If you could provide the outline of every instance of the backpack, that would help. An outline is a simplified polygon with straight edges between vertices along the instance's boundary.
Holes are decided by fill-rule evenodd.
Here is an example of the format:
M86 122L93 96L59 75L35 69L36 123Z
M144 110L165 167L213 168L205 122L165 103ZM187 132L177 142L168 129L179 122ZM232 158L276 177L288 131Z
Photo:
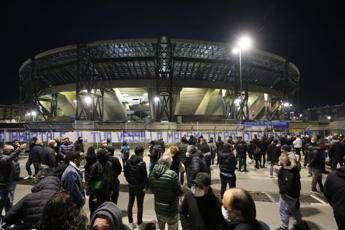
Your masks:
M93 167L91 174L93 174L92 183L90 184L91 188L92 191L99 192L110 191L113 186L112 186L114 181L113 178L112 166L109 160L106 164L102 165L98 160L92 167Z

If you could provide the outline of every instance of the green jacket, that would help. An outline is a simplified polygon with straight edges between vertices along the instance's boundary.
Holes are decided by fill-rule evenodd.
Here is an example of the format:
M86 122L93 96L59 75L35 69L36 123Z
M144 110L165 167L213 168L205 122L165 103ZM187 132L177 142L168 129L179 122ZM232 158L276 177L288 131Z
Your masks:
M178 215L178 197L182 195L182 190L178 178L177 174L166 166L157 164L153 169L150 175L149 180L149 186L154 195L155 201L155 208L156 214L166 217L172 217Z

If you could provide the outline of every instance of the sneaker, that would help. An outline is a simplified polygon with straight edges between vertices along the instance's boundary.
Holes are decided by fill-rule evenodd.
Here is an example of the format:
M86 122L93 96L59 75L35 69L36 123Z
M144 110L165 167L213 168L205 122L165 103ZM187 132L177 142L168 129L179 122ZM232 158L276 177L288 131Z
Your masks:
M137 225L134 223L130 223L130 229L132 230L137 228Z
M33 178L31 177L33 176L29 175L25 177L24 176L24 180L28 180L29 178Z

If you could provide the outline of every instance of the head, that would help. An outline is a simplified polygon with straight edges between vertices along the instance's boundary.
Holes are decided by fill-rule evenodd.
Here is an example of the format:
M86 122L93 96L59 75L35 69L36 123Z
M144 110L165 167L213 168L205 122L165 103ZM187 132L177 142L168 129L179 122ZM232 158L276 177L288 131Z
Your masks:
M318 139L317 140L317 136L313 136L311 139L311 143L316 144Z
M232 152L232 145L228 143L225 143L223 147L223 152L228 152L226 153Z
M108 145L107 140L103 140L100 145L101 148L106 148Z
M223 203L222 212L224 217L228 222L251 223L256 223L256 209L254 201L249 192L243 189L237 188L233 188L228 190L224 193L222 203Z
M48 142L48 146L52 148L54 148L58 145L57 144L55 140L49 140Z
M159 160L158 163L161 165L167 166L169 169L171 165L173 160L171 154L168 152L167 152L163 154Z
M186 152L187 156L188 157L192 157L197 151L197 150L196 146L192 145L188 145L187 150L187 154Z
M181 138L181 143L186 144L188 142L186 137L185 136Z
M8 155L12 152L14 151L14 147L12 145L8 145L6 144L3 149L3 154Z
M82 137L78 137L77 142L82 143L83 143L83 138Z
M150 148L154 146L155 144L155 142L154 141L150 141L149 146Z
M43 146L43 143L41 139L37 139L36 141L36 145L40 145Z
M211 179L210 175L204 172L199 172L196 176L192 183L191 191L195 197L201 197L205 196L208 192L210 188L211 183Z
M90 221L91 223L90 229L93 230L110 230L125 229L124 227L123 229L122 218L122 214L120 209L112 202L107 201L100 205L93 213Z
M144 147L142 146L137 146L134 151L136 156L140 157L142 160L144 153Z
M12 141L12 145L15 149L16 148L20 146L20 144L19 140L16 139Z
M238 142L241 142L242 140L242 136L238 136L237 138Z
M179 150L177 146L175 145L171 145L173 146L170 146L168 150L169 152L172 156L173 158L177 153L178 155Z
M289 158L288 154L283 152L280 156L279 158L279 162L281 166L286 167L290 166L291 164L291 162Z
M80 165L80 164L84 157L83 156L82 152L70 152L72 153L68 153L67 157L68 159L68 161L73 162L78 168Z
M291 147L289 145L285 144L286 145L281 146L281 151L286 153L291 152Z
M126 141L123 141L122 144L124 146L128 145Z
M99 148L97 152L97 159L103 164L105 164L108 160L109 156L108 158L108 151L104 148Z
M63 144L68 145L69 143L69 138L67 137L63 137L62 140Z
M57 192L52 196L46 204L43 209L42 215L41 228L39 229L53 230L57 230L70 229L75 230L82 229L86 229L87 223L87 217L81 213L81 208L76 205L73 201L72 197L66 192Z
M106 140L108 145L111 144L111 138L107 138L107 140Z

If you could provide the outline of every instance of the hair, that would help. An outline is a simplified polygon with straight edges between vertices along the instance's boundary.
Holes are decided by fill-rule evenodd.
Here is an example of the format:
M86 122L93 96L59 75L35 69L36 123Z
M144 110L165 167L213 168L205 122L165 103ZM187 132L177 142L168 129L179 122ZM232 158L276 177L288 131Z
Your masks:
M173 158L177 153L178 155L179 149L176 145L175 145L171 145L173 146L170 146L168 150L172 156Z
M142 146L137 146L134 151L136 156L137 156L143 153L144 151L144 147Z
M87 217L81 213L81 208L74 203L72 198L69 193L65 192L58 192L53 195L46 204L43 209L40 229L51 230L82 230L86 229L87 223Z
M193 154L197 152L197 150L196 146L192 145L190 145L187 147L187 151L191 154Z
M228 143L225 143L223 147L223 151L226 152L228 151L229 152L233 151L232 150L232 145Z
M185 136L181 138L181 142L183 143L187 143L188 142L186 137Z
M290 159L287 153L285 152L283 152L279 157L279 162L283 164L283 166L290 166L291 164L291 163Z
M231 212L231 218L235 220L235 221L247 223L257 223L256 218L256 209L254 201L249 192L243 189L237 188L233 188L226 191L226 192L228 196L229 196L227 201L228 203L228 207L230 208Z
M160 158L158 163L162 165L165 165L170 167L172 163L172 155L169 153L167 152L163 154L161 158Z
M97 152L97 159L102 163L100 164L105 164L107 162L108 158L108 152L107 150L103 148L99 148Z

